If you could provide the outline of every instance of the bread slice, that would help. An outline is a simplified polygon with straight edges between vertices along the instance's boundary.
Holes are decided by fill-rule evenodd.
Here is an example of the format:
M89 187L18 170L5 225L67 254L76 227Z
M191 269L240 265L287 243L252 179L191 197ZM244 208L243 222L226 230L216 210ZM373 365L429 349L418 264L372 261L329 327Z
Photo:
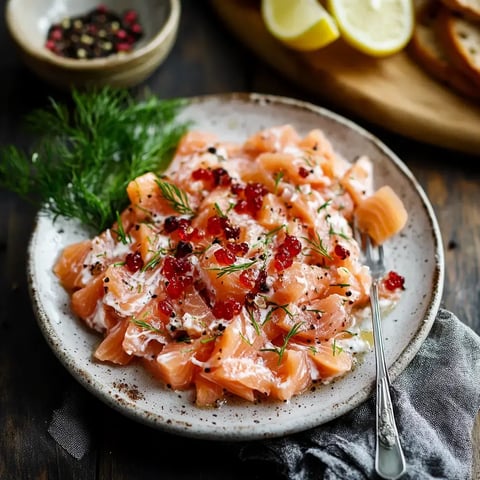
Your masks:
M477 86L480 90L480 25L454 13L445 7L442 7L438 13L437 30L439 36L450 62L467 75Z
M480 21L480 0L442 0L442 2L446 7L455 12L462 14L462 15L475 21Z
M433 1L429 1L422 4L416 14L416 22L412 38L408 47L408 51L421 67L432 76L458 92L472 98L480 99L480 90L469 77L460 71L450 63L442 41L438 38L441 33L437 24L441 6L439 2Z

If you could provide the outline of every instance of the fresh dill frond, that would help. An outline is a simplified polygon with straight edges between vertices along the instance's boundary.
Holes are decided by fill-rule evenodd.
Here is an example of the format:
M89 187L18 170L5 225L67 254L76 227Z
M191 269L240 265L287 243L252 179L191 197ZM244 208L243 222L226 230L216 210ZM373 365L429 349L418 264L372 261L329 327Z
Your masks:
M315 232L315 234L316 238L313 240L306 237L302 237L310 246L311 250L315 252L321 256L331 259L332 258L325 247L321 238L318 233L319 232Z
M116 215L117 229L112 229L113 232L116 233L120 241L125 245L131 242L131 236L128 234L126 234L121 217L118 211L117 210Z
M264 348L260 350L265 351L272 351L278 355L278 364L280 365L285 351L291 338L292 338L299 332L301 327L303 326L304 322L296 322L293 326L289 331L285 337L283 343L281 347L269 348Z
M213 267L208 270L210 270L217 271L217 278L239 271L242 271L247 269L257 263L257 260L252 260L247 262L239 264L234 264L223 267Z
M281 305L277 303L270 300L266 302L268 303L268 305L272 306L272 307L267 314L262 324L266 324L270 319L274 312L278 310L283 310L288 317L293 318L293 314L288 309L289 304L287 304Z
M193 215L195 212L190 206L188 196L186 192L177 186L162 179L156 180L156 182L160 189L161 193L163 197L170 205L174 210L181 214Z
M163 248L159 248L158 250L154 251L152 256L149 260L149 261L145 263L141 270L143 272L149 269L154 269L162 260L168 252L168 250Z
M335 231L331 225L330 226L329 231L329 235L335 235L340 237L346 240L350 240L350 237L344 233L343 232L339 232Z
M279 185L284 176L284 172L282 171L278 171L274 176L274 194L277 194L278 188Z
M336 356L336 355L341 353L343 352L343 348L337 345L336 340L337 339L333 339L332 348L332 356Z
M162 333L162 331L152 325L151 323L132 317L133 318L129 321L138 327L157 333Z
M186 122L177 122L177 116L184 103L181 99L163 100L153 96L137 101L126 90L104 87L100 89L80 92L73 89L71 102L60 103L52 98L48 107L31 112L26 118L26 125L35 136L35 146L28 151L12 145L3 148L0 152L0 186L43 208L57 216L75 218L96 231L101 231L112 225L116 218L116 212L122 211L129 203L125 191L129 182L138 176L149 171L159 174L168 166L178 142L189 126Z
M318 213L320 213L320 211L327 208L331 203L332 201L330 200L332 199L328 200L318 207L317 212Z

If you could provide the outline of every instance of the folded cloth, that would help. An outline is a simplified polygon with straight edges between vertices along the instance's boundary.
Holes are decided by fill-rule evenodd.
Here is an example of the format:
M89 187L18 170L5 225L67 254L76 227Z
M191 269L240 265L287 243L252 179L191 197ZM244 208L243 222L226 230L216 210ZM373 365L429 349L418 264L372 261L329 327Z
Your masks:
M472 440L471 435L475 419L480 407L480 337L450 312L440 309L429 335L410 364L393 383L392 394L398 427L407 463L407 472L401 480L443 479L448 480L471 480ZM371 398L349 413L333 421L308 431L277 439L249 443L242 446L240 453L241 459L271 462L277 472L290 480L325 479L359 480L375 478L374 465L375 431L375 399Z

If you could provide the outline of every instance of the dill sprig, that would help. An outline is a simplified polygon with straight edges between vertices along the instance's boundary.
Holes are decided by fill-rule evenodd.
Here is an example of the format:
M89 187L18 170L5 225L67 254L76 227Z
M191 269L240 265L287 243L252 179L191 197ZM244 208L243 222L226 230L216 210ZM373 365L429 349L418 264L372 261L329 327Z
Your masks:
M26 125L35 136L36 145L28 152L12 145L3 148L0 152L0 186L49 211L54 215L75 218L96 231L101 231L114 223L117 212L123 210L129 202L125 192L128 182L149 170L159 174L165 170L181 137L187 130L189 124L176 121L177 115L183 104L181 99L162 100L150 95L143 100L134 100L127 90L104 87L100 89L81 92L72 90L71 102L60 103L51 98L49 107L31 112L26 118Z
M336 355L341 353L343 352L343 348L337 345L336 340L337 339L333 339L332 348L332 356L336 356Z
M116 214L117 228L118 229L112 229L113 232L116 233L119 239L123 244L127 244L131 242L131 236L128 234L126 234L120 215L117 210Z
M311 250L315 252L321 256L325 257L329 259L332 259L323 243L323 242L318 232L315 232L315 234L316 238L312 240L306 237L302 237L310 246Z
M286 349L291 338L292 338L299 332L301 327L303 326L304 322L296 322L286 335L283 342L282 346L273 348L264 348L260 350L265 351L272 351L278 355L278 364L280 364L283 358L284 353Z
M242 271L247 269L257 263L257 260L252 260L247 262L239 264L234 264L223 267L215 267L209 268L209 270L216 271L217 271L217 278L239 271Z
M186 192L177 186L162 179L156 181L160 189L161 193L163 197L170 205L174 210L181 214L193 215L195 212L190 206L188 196Z
M130 322L139 327L156 333L161 333L163 332L159 329L155 327L150 323L143 320L137 319L133 316L130 321Z

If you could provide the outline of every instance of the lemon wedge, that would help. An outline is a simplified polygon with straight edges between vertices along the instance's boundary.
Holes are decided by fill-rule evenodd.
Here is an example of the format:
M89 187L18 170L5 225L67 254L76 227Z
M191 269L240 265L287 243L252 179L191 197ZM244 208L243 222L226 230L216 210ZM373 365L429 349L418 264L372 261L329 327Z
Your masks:
M399 51L404 48L412 36L414 25L414 10L412 0L328 0L328 9L335 19L345 41L355 48L369 55L378 57L390 55Z
M321 48L336 40L340 35L339 30L333 18L324 7L315 0L262 0L261 7L261 11L264 22L267 28L272 35L287 46L296 50L309 51Z

